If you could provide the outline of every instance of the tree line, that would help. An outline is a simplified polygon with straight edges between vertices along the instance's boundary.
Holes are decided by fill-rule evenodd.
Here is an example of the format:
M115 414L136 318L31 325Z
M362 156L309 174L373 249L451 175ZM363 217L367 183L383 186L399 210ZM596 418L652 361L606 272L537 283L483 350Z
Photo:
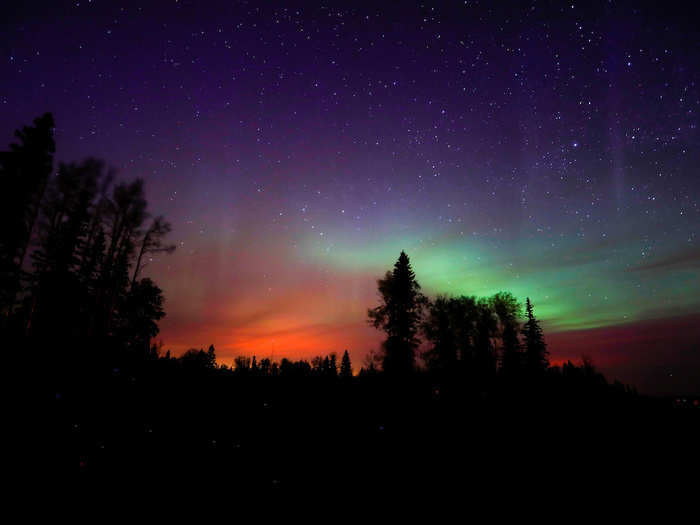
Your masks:
M368 310L369 321L375 327L384 331L386 336L376 360L387 374L406 374L415 370L422 334L428 347L421 355L428 370L444 373L466 375L473 379L487 379L499 373L509 376L542 374L549 366L548 353L541 326L534 314L532 302L527 298L525 306L525 321L522 325L523 307L510 292L501 292L487 298L468 296L452 297L439 294L433 301L423 295L407 254L402 251L392 270L377 282L381 305Z
M534 386L551 392L576 391L587 397L592 391L602 395L636 393L636 389L615 380L611 385L587 357L583 356L580 365L568 361L559 366L551 366L542 327L534 312L534 306L528 296L523 306L510 292L500 292L488 297L438 295L432 300L422 293L408 256L403 250L393 268L377 281L380 304L368 310L368 322L386 335L379 352L370 354L359 375L373 375L381 371L385 377L408 378L422 371L442 385L456 385L481 394L514 387L524 392Z
M216 370L239 377L252 378L267 377L308 378L322 378L332 380L347 380L353 377L353 370L349 351L345 350L338 364L337 354L333 352L325 356L316 356L310 360L302 359L294 361L284 357L278 362L268 358L263 358L258 361L257 356L240 355L235 357L232 365L218 364L214 345L210 345L208 350L192 348L186 351L180 356L176 358L172 356L169 351L162 358L177 364L185 369L204 371L211 371Z
M392 270L377 282L381 303L368 311L369 323L387 334L379 352L371 352L358 372L358 377L407 377L421 370L442 380L466 384L481 390L490 390L497 377L514 383L526 378L535 381L553 373L567 381L606 384L605 378L597 372L590 360L584 358L581 366L568 362L561 367L550 367L549 354L540 323L535 316L532 302L527 298L524 307L510 292L500 292L490 297L458 296L439 295L432 300L423 294L407 255L402 251ZM207 350L192 348L176 359L168 352L164 357L186 369L213 370L243 378L269 377L347 379L354 375L348 351L344 352L339 366L336 353L309 359L291 360L285 357L279 362L266 358L258 360L257 356L238 355L230 366L217 363L214 345Z
M108 169L102 161L92 158L80 162L62 163L54 170L55 139L53 115L47 113L15 132L16 141L0 154L0 222L3 226L0 239L0 326L5 336L35 338L50 337L55 340L108 337L119 341L121 346L143 352L151 352L150 342L158 332L158 322L164 315L162 290L149 278L141 277L144 268L155 254L173 252L175 246L164 243L171 226L162 216L154 216L149 212L142 179L117 183L114 170Z
M192 349L177 358L161 353L153 341L159 330L157 322L165 316L163 293L153 280L141 274L155 255L173 253L175 246L165 242L172 226L163 216L150 214L142 180L117 181L115 171L94 158L54 166L55 145L53 116L48 112L15 132L15 141L0 156L0 225L0 328L4 340L41 340L49 337L55 345L81 340L106 342L119 352L161 359L165 363L177 362L183 369L218 370L245 377L352 378L353 368L346 350L339 363L336 354L295 361L285 358L279 362L238 355L232 366L218 365L213 345L207 351ZM495 377L516 378L541 376L550 369L547 349L542 330L529 297L523 307L513 295L504 291L487 298L440 295L431 300L422 293L407 255L402 251L392 270L377 282L381 304L367 311L370 323L387 334L379 353L371 354L357 375L405 376L417 370L417 360L421 357L428 372L480 386L488 385ZM567 375L592 376L596 373L589 361L580 367L567 363Z

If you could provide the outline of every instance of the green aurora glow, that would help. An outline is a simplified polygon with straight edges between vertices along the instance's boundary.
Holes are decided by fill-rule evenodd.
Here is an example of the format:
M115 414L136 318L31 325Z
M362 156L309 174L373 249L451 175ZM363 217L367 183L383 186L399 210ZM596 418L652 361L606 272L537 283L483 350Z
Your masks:
M669 307L681 314L698 310L698 299L687 290L697 289L700 283L698 273L691 265L655 271L654 265L629 257L633 248L620 241L591 242L561 241L553 246L540 242L514 242L505 244L477 235L457 235L393 236L376 232L368 243L367 237L348 240L348 235L337 235L343 241L330 241L334 235L327 235L325 241L308 241L303 245L307 256L342 271L370 273L379 276L389 269L402 249L409 254L416 275L425 292L430 295L440 294L488 296L500 291L510 291L523 302L529 296L536 306L536 312L551 331L598 328L658 317L661 312L668 316Z

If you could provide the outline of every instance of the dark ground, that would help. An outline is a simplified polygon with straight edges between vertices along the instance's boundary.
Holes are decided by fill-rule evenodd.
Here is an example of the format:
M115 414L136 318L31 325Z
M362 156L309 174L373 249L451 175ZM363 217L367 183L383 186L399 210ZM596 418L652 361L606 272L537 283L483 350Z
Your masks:
M245 377L221 370L185 369L176 360L129 361L124 358L86 361L83 356L54 368L56 393L54 406L58 469L71 476L76 474L84 480L131 479L162 481L223 480L231 489L246 490L322 489L326 487L361 486L372 488L406 485L414 489L446 483L463 488L525 486L533 475L548 477L548 484L601 482L661 472L678 477L688 466L687 460L697 453L697 425L700 409L691 402L643 397L606 386L543 381L535 385L493 383L486 392L454 380L419 374L399 382L379 375L340 379L280 377Z

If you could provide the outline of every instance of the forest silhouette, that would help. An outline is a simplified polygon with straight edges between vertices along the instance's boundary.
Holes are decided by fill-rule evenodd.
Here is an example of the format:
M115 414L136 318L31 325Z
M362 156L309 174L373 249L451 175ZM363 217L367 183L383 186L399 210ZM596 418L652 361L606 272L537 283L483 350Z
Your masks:
M348 352L298 360L237 356L232 366L218 363L214 345L174 356L154 343L165 308L163 293L153 279L141 276L149 258L167 255L176 248L166 241L172 225L163 217L149 212L142 179L115 183L115 173L95 158L54 167L53 116L47 113L15 133L16 141L0 155L1 218L0 257L1 340L13 367L26 367L26 355L41 362L55 392L54 427L57 460L66 473L77 469L84 476L179 475L217 473L239 488L278 488L295 484L358 483L377 486L402 478L408 483L432 482L450 470L455 461L468 459L471 483L487 484L505 469L541 467L573 445L598 444L585 453L599 459L625 447L654 420L674 418L676 429L685 424L671 402L639 395L633 387L609 381L588 360L551 367L545 337L529 297L524 306L508 291L485 298L441 295L431 299L424 295L405 252L378 282L379 304L368 310L368 322L386 335L380 349L354 368ZM617 429L604 444L595 439L601 428Z

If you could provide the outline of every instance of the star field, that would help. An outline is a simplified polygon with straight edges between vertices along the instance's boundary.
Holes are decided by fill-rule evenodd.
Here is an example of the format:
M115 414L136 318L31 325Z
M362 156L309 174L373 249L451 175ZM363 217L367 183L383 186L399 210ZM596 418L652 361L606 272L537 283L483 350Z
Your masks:
M605 369L629 381L657 383L681 367L700 367L696 318L700 320L700 248L697 235L700 222L699 35L692 5L636 2L482 2L369 4L333 2L296 8L273 3L172 1L108 2L82 0L5 8L0 56L0 105L5 145L14 130L44 111L55 112L58 160L103 157L124 178L144 177L151 206L172 221L176 254L151 261L147 269L165 290L167 315L160 327L165 346L177 352L214 343L225 362L240 354L308 356L347 348L358 361L381 337L365 324L366 309L376 303L376 281L405 249L426 292L483 295L510 289L518 298L530 297L546 328L554 359L575 359L585 350ZM630 334L630 326L653 326L667 335L668 347ZM583 334L590 335L590 347L572 343Z

